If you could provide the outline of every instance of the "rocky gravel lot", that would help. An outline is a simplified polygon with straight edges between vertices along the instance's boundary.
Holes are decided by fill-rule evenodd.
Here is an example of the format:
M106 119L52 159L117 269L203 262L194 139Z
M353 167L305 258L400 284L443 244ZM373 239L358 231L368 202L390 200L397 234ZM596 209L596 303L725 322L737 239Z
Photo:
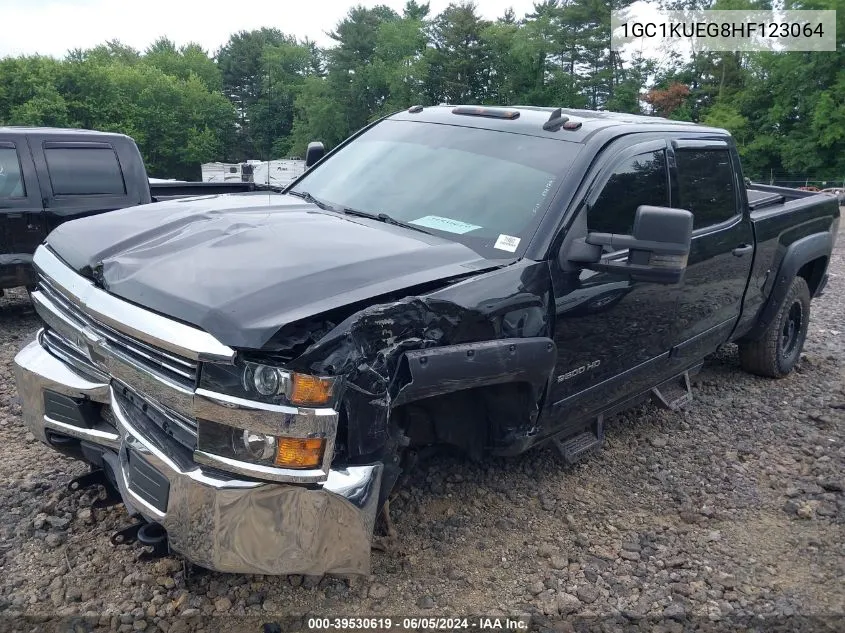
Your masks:
M449 615L532 616L533 628L564 631L585 627L603 630L678 630L700 627L751 627L817 630L845 630L845 312L845 235L840 235L827 294L814 303L810 333L798 371L779 382L747 375L739 369L735 347L728 346L708 361L694 381L695 401L685 412L668 412L649 405L610 420L606 447L598 456L572 469L565 469L552 449L541 449L519 458L472 466L457 456L442 454L423 460L390 508L400 537L396 552L373 552L374 572L368 579L239 576L199 572L176 557L136 563L137 549L112 547L108 536L129 521L121 506L91 511L92 493L68 493L67 481L86 470L84 465L61 457L36 442L22 427L11 365L14 354L33 333L37 323L24 293L11 293L0 301L0 570L0 626L17 630L234 631L289 626L286 616L362 615Z

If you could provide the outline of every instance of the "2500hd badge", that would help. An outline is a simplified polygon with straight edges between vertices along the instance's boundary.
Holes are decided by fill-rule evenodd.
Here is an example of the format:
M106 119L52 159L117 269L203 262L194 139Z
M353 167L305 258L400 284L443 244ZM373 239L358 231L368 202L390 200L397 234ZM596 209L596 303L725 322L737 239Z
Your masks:
M581 366L571 371L561 375L557 377L557 383L563 382L567 380L583 373L586 371L592 370L598 368L602 362L600 360L596 360Z

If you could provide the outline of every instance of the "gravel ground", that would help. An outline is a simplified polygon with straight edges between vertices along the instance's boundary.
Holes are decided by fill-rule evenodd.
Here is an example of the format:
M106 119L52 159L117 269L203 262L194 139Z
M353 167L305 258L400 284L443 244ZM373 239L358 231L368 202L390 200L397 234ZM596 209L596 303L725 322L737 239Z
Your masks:
M736 349L730 345L711 358L694 381L695 402L684 412L668 412L649 405L609 420L605 450L587 462L567 470L551 449L540 449L522 457L471 466L456 456L441 454L422 461L390 508L400 537L397 551L373 553L373 576L361 579L241 576L199 572L176 557L136 563L137 549L112 547L108 536L129 521L122 506L91 511L92 494L67 492L70 477L83 473L87 467L49 451L22 428L11 366L12 357L37 326L24 293L10 293L0 301L0 609L17 630L44 630L60 620L74 630L171 631L261 630L261 623L291 624L284 616L445 615L533 616L533 628L564 631L580 627L677 631L692 626L734 627L752 621L767 628L778 622L795 630L802 615L805 630L845 628L845 245L845 235L840 234L827 294L814 303L810 332L799 369L778 382L748 375L739 370Z

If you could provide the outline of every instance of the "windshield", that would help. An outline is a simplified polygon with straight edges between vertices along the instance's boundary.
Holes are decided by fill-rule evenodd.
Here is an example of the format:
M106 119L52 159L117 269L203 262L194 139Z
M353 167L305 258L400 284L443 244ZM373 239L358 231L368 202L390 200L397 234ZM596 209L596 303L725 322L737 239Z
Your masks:
M511 257L529 241L556 190L559 179L565 176L581 146L574 143L504 132L429 123L386 120L373 127L334 154L295 185L290 191L309 194L318 200L338 209L347 208L373 214L383 213L437 235L464 243L486 257L498 258Z

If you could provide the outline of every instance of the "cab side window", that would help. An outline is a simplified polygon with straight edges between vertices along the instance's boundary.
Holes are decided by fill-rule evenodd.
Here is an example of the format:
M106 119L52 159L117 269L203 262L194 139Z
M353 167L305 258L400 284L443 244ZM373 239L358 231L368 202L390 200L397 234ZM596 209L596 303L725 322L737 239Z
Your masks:
M54 195L59 196L88 195L103 195L122 196L127 193L121 169L115 151L110 147L87 147L83 148L56 144L46 144L44 152Z
M589 209L587 219L588 231L631 235L636 211L640 205L669 206L669 195L666 154L663 149L639 154L623 160L616 166L593 205Z
M715 225L730 219L738 214L738 208L734 174L728 149L680 149L675 152L678 176L678 188L679 198L677 207L691 211L694 217L694 229Z
M17 150L13 147L0 147L0 198L22 198L26 196L25 186L23 180Z

